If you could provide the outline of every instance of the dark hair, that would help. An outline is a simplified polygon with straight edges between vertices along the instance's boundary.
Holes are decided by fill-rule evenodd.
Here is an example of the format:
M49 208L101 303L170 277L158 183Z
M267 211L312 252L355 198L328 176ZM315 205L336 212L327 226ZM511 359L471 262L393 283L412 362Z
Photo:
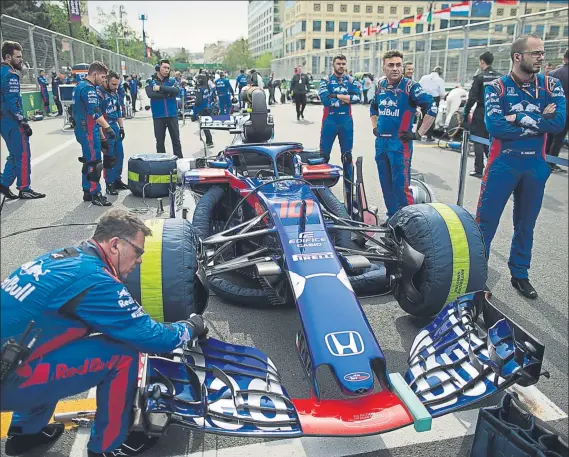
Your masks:
M404 61L403 68L405 68L409 65L413 65L415 64L411 61L406 61L405 63Z
M90 64L90 65L88 69L88 75L90 75L94 73L104 73L104 74L108 73L108 69L105 64L99 61L95 61Z
M2 49L1 47L2 55L2 59L5 59L7 54L8 55L13 56L13 54L15 50L22 51L23 49L20 43L13 41L4 41L2 44Z
M332 63L333 63L337 60L340 60L347 61L346 57L344 56L346 55L340 54L338 55L336 55L333 59Z
M566 50L564 54L564 58L569 60L569 48L567 49Z
M535 34L527 34L518 37L513 41L510 52L510 56L512 61L514 61L514 54L520 54L524 53L527 47L528 38L532 38L541 40L541 37Z
M242 68L240 71L241 74L244 74L245 72L244 68L243 70Z
M120 81L120 77L118 73L113 70L109 70L107 76L107 80L109 81L114 78L119 79Z
M170 65L170 63L168 59L162 59L159 61L159 65L161 68L162 64L166 64Z
M389 50L391 51L387 51L383 56L383 60L385 63L385 60L392 58L398 57L402 59L403 59L403 55L400 51L396 50Z
M486 63L486 64L490 66L493 62L494 60L494 56L492 52L486 51L479 56L479 59Z
M114 237L124 238L130 240L134 238L141 232L146 236L152 235L152 232L139 217L123 209L115 208L105 212L99 221L95 230L93 237L95 241L100 242L109 240Z

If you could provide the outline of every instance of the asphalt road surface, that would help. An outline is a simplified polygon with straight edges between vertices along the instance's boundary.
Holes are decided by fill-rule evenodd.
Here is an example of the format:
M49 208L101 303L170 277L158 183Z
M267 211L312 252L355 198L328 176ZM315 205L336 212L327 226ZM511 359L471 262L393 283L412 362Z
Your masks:
M556 173L549 179L541 213L536 227L531 277L540 297L533 301L523 298L511 287L507 262L512 234L511 201L506 209L492 247L488 284L494 293L494 302L508 315L541 340L546 346L545 369L551 373L551 379L542 378L537 386L541 393L535 401L534 410L561 433L567 436L568 386L568 178L566 173ZM308 438L278 441L226 438L173 429L148 456L292 456L329 457L354 456L401 457L406 456L439 457L468 456L476 423L477 409L434 420L432 432L416 433L412 427L379 436L353 439L337 438ZM72 132L62 132L62 118L54 118L31 124L35 132L31 138L33 188L48 194L45 200L7 202L1 214L2 235L29 228L54 224L95 222L106 209L82 202L79 156L81 152ZM235 343L253 345L270 355L283 377L286 388L292 397L308 396L308 386L295 353L294 339L299 323L294 309L254 310L233 306L213 297L206 313L214 336ZM404 313L390 296L362 300L363 307L386 356L389 371L403 373L406 369L405 361L412 341L422 324ZM1 279L5 279L19 265L49 250L74 244L92 235L93 227L75 227L42 229L1 241ZM412 168L422 173L440 202L456 203L459 153L441 149L432 144L416 143ZM293 105L289 103L272 108L275 120L275 141L298 141L309 147L318 147L322 112L322 106L307 106L304 120L297 123ZM374 144L367 107L354 105L355 135L353 157L364 156L364 170L368 199L384 213L374 157ZM127 157L138 153L155 152L152 122L147 111L126 122L125 152ZM40 457L86 456L87 430L70 430L50 449L43 449L29 455ZM196 124L189 122L180 128L183 152L186 157L203 154ZM117 197L110 197L114 204L136 209L145 217L153 217L157 201L149 199L146 203L124 191ZM479 179L468 177L464 205L469 211L475 211L480 184ZM230 142L230 135L225 132L213 132L216 152ZM333 163L339 163L339 147L336 142L332 156ZM2 142L2 165L5 161L6 147ZM167 152L172 150L167 138ZM469 158L469 170L474 159Z

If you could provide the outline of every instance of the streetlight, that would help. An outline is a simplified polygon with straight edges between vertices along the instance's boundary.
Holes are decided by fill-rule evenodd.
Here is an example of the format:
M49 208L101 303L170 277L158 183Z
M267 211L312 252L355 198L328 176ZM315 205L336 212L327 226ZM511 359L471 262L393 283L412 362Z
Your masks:
M144 59L146 63L148 60L147 55L147 51L146 38L144 24L145 26L145 21L148 20L148 16L145 14L140 14L138 19L142 21L142 35L144 46Z

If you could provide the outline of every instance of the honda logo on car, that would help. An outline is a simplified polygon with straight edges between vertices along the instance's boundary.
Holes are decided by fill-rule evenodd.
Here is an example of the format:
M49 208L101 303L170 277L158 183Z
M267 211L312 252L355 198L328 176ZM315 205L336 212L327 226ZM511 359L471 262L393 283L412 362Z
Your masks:
M324 259L333 259L334 257L334 253L330 252L325 252L323 253L314 253L298 254L294 254L293 253L292 258L294 262L301 261L319 260Z
M299 247L317 247L322 246L322 242L327 240L323 237L314 237L314 232L303 232L299 234L299 238L295 239L289 240L289 244L295 244Z
M341 357L357 355L363 353L364 347L363 339L359 333L355 331L344 331L340 332L337 332L326 334L325 339L326 344L331 354L335 356Z

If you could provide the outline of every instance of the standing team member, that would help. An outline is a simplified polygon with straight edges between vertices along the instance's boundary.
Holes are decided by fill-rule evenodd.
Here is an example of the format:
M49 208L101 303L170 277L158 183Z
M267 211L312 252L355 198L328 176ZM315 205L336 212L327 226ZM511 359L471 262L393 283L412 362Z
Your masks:
M241 110L245 105L245 102L242 100L241 96L241 92L247 85L247 81L248 79L244 69L241 69L239 74L236 79L235 91L238 95L239 106Z
M126 95L124 87L124 81L122 77L120 78L117 90L117 95L118 93L122 113L122 117L126 117L126 110L125 101Z
M225 76L224 72L220 70L219 77L215 82L215 90L217 94L220 112L220 114L225 115L230 114L232 104L231 102L234 95L234 91L229 81Z
M485 121L490 137L490 155L482 182L477 217L485 242L487 256L505 206L513 192L514 196L514 232L508 264L511 274L511 284L526 297L533 299L537 297L537 293L529 281L528 272L530 267L534 228L541 208L545 186L550 174L550 168L545 160L546 134L557 134L563 130L566 120L566 99L560 82L556 79L539 73L545 56L544 43L538 35L525 35L516 39L511 46L510 55L513 62L512 72L492 82L485 90Z
M566 95L566 97L569 92L569 48L565 52L563 59L563 65L556 69L550 72L549 76L559 79ZM548 135L547 140L547 153L552 156L558 157L562 146L568 131L567 121L563 130L559 133L555 135ZM556 164L549 163L552 172L562 171L562 168Z
M115 134L115 139L102 139L103 150L107 150L103 160L104 176L106 184L106 194L113 195L118 195L118 190L124 190L129 188L121 179L124 157L123 142L125 135L123 123L123 117L120 99L118 92L118 87L120 87L120 78L118 74L111 70L108 74L101 87L98 88L101 101L102 113Z
M422 76L419 81L419 83L425 92L433 97L434 100L437 107L439 106L441 100L443 100L446 94L444 78L440 77L443 73L441 66L436 66L430 74ZM427 136L427 141L434 141L431 129L426 132ZM426 112L423 108L423 116L425 116Z
M309 89L309 80L307 75L302 72L302 67L300 66L294 71L296 72L291 81L290 87L296 107L297 120L304 119L303 113L307 103L306 96Z
M338 137L341 151L341 159L344 170L344 175L349 181L353 181L352 149L353 145L353 120L350 106L360 102L360 94L353 77L349 76L345 72L347 62L345 56L339 55L333 58L333 73L320 81L319 95L323 105L323 114L320 143L320 149L327 164L329 161L332 147L336 137ZM349 190L350 183L345 183L346 190Z
M132 297L122 281L142 262L146 237L152 234L149 228L137 217L124 210L114 209L102 215L92 238L78 245L45 254L23 265L12 273L5 282L20 286L0 289L1 328L2 344L10 337L19 340L32 319L36 329L41 331L31 353L24 362L3 379L1 391L1 410L13 412L5 448L6 456L21 455L39 446L53 443L65 431L62 423L50 421L59 400L84 392L96 386L97 408L87 448L87 457L105 457L134 456L157 443L157 438L150 438L143 432L129 432L132 422L133 404L136 396L140 353L169 353L189 341L207 333L207 326L200 315L193 315L187 320L166 324L154 321ZM13 291L23 287L28 290L24 299ZM35 455L47 455L45 450Z
M131 95L132 103L133 113L137 113L136 104L138 92L138 88L142 88L142 84L138 80L136 74L132 74L132 78L129 82L129 87Z
M165 145L166 129L169 132L172 143L174 154L179 158L183 157L181 148L177 109L177 96L179 91L175 79L169 77L170 69L170 64L168 60L162 59L158 65L158 69L155 75L153 75L146 87L146 93L150 100L150 104L152 112L156 142L157 153L166 153Z
M20 79L16 70L21 70L23 61L21 44L11 41L2 42L2 62L0 66L0 130L8 148L8 155L3 173L0 177L0 192L8 199L36 199L45 197L45 194L33 191L30 186L31 164L29 138L32 134L32 130L23 114L22 101L20 91ZM20 193L15 195L9 188L13 183L15 179Z
M50 112L49 101L48 82L45 76L45 71L40 69L37 79L38 84L40 89L40 93L42 100L46 116L48 116Z
M487 51L479 56L481 71L473 78L473 82L469 92L468 100L464 108L464 112L463 125L468 128L472 134L487 139L488 135L484 121L484 87L502 75L492 68L494 57L492 53ZM474 169L469 176L482 177L484 170L484 156L488 157L489 151L488 146L475 142L474 144L475 158ZM470 112L475 103L476 104L471 123L469 121Z
M52 72L52 92L53 98L57 108L58 112L57 116L63 115L63 108L61 102L59 98L59 87L61 84L65 84L64 77L63 73Z
M197 87L196 92L195 107L194 105L192 120L193 122L197 121L200 116L211 116L212 112L213 94L214 91L209 87L207 74L201 72L196 78L196 83ZM214 147L211 133L209 129L204 129L203 132L206 139L206 147Z
M75 136L82 149L82 156L79 160L83 163L82 174L83 200L88 201L97 206L110 206L111 204L101 192L100 179L103 167L101 138L99 126L103 129L106 138L110 140L114 139L115 135L113 130L104 118L96 88L106 79L108 69L102 62L96 61L89 65L87 76L76 85L73 94L73 117L75 121Z
M435 120L438 110L433 98L423 90L420 84L403 76L403 54L398 51L389 51L383 55L383 70L386 78L380 81L373 100L370 105L370 116L375 139L376 161L388 220L395 212L401 208L414 203L413 197L409 188L411 163L413 148L413 140L419 140L431 126ZM426 114L417 134L412 131L417 106L422 108Z

